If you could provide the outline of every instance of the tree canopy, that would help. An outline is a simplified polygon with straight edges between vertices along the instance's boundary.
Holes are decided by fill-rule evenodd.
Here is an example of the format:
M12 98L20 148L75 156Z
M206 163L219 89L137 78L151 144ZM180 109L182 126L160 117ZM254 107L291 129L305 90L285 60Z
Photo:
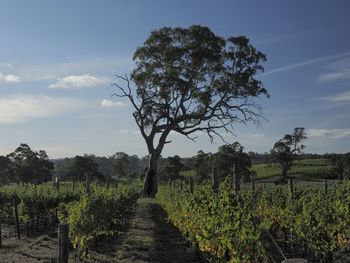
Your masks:
M306 146L300 143L307 138L306 135L305 128L301 127L296 127L292 134L287 134L281 139L276 142L271 152L274 160L278 162L281 166L282 170L281 178L281 182L284 182L286 178L288 170L291 168L294 159L296 159L297 155L301 153L301 152Z
M150 160L150 170L152 170L152 185L156 190L156 178L157 162L165 144L169 142L167 138L171 131L178 133L190 139L196 139L196 132L205 132L212 141L215 135L222 138L221 131L232 133L233 126L237 123L258 122L261 118L261 107L255 103L254 98L263 95L268 95L267 91L255 75L263 71L262 63L266 60L265 55L253 47L247 37L241 36L224 38L216 35L209 28L198 25L194 25L188 28L176 28L164 27L151 33L149 37L142 46L137 49L133 56L136 66L130 77L117 75L118 78L125 81L125 85L119 81L115 83L118 89L116 96L128 98L135 110L133 116L147 145L148 151L152 156ZM133 83L135 87L133 91Z
M11 172L13 177L12 181L28 183L36 183L42 181L46 181L50 180L52 176L51 172L54 168L53 163L49 160L48 156L45 151L41 150L37 151L33 151L27 144L23 143L14 151L6 156L11 160Z

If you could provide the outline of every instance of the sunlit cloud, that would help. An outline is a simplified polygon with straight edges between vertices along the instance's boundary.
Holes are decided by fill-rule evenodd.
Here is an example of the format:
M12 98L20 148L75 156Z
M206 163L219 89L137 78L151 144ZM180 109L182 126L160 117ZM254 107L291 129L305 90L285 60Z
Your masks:
M0 98L0 124L22 123L31 120L29 119L47 118L71 112L86 107L87 103L79 99L67 97L54 97L43 95L17 94L13 94Z
M18 83L20 80L19 76L12 74L4 74L0 72L0 83Z
M66 89L81 89L86 88L103 85L105 85L110 82L107 78L100 76L95 76L89 75L85 74L87 75L72 75L61 78L58 79L56 83L50 85L49 88Z
M104 107L108 108L123 107L128 105L127 103L123 102L116 101L112 101L107 99L103 99L101 102L101 106Z

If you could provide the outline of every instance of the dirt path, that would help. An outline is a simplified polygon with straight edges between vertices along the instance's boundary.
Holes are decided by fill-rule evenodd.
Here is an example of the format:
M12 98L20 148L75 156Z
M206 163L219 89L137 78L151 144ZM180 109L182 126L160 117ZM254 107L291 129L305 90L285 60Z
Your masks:
M202 262L196 255L194 251L187 245L185 240L181 235L176 228L166 221L164 211L151 199L141 199L137 204L131 215L127 231L116 240L105 241L99 245L100 249L91 252L89 260L84 260L84 262L114 262L129 263L133 262L138 263L171 263ZM114 246L105 246L104 242L114 242Z

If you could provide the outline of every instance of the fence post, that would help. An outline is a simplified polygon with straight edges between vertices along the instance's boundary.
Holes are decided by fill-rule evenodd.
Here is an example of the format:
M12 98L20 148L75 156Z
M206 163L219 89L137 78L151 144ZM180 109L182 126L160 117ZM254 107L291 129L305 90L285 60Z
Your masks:
M193 179L191 175L189 178L189 188L191 195L193 192Z
M234 191L238 193L240 191L241 187L239 178L236 172L236 168L234 163L232 167L233 177L233 187Z
M181 177L180 182L180 188L182 192L183 189L183 179Z
M1 216L0 219L0 248L2 248L2 227Z
M58 233L58 263L66 263L68 262L68 258L69 236L69 225L67 224L59 224Z
M115 182L115 189L119 188L118 187L118 182L116 177Z
M294 191L293 182L293 178L289 178L288 180L289 190L292 196L293 196Z
M212 169L212 188L215 194L216 192L217 194L219 187L219 182L217 176L217 170L214 166Z
M55 179L57 192L58 191L59 193L60 187L60 182L58 177L56 175Z
M19 225L18 210L18 204L17 199L18 197L16 196L14 197L13 198L14 211L15 223L15 227L18 241L19 240L21 239L20 227Z
M328 183L327 179L324 179L324 190L327 195L328 192Z
M251 185L252 191L254 194L255 190L255 182L254 178L251 178Z
M87 194L89 195L90 193L90 184L91 182L89 173L86 173L86 183L85 188L87 189L85 189Z
M108 176L106 184L106 188L109 189L110 185L110 179Z

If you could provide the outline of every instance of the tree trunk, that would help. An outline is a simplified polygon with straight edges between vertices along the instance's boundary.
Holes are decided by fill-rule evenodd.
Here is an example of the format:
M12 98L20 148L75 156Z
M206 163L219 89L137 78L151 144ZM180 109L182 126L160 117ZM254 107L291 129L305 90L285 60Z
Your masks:
M150 156L148 169L144 179L144 184L142 192L142 197L145 198L154 198L157 192L157 177L158 163L160 156L160 154L155 153L151 153Z

